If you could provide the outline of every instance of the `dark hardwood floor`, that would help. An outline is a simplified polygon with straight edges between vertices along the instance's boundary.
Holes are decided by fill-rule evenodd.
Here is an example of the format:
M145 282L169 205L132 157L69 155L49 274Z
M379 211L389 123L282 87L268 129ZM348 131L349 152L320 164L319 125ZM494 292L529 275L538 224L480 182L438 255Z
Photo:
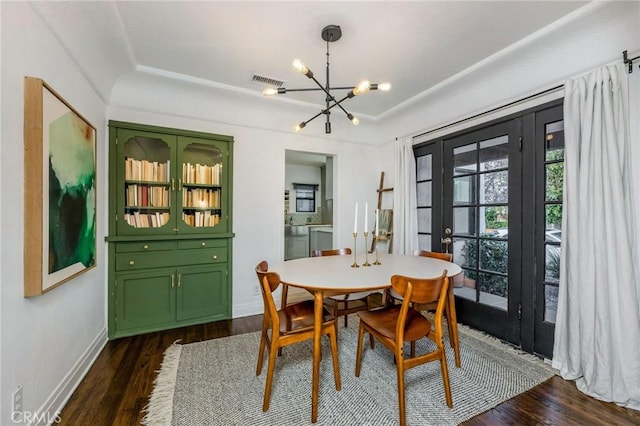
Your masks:
M262 315L194 326L109 341L86 376L61 413L61 425L106 425L139 425L143 417L141 413L153 388L153 381L160 366L165 349L178 339L184 344L260 330ZM469 425L640 425L640 412L622 408L610 403L605 403L586 396L577 390L574 383L565 381L556 375L542 384L499 405L493 409L479 415L464 424Z

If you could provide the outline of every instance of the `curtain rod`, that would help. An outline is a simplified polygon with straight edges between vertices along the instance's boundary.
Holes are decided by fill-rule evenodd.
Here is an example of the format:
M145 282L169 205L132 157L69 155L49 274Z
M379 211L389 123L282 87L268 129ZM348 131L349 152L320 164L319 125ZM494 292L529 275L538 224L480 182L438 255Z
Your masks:
M546 94L551 93L564 87L564 84L560 84L525 97L493 108L461 119L424 132L413 136L413 139L451 127L492 113L526 101Z
M628 64L628 73L632 73L633 71L633 61L639 59L640 57L640 55L633 58L628 58L628 51L626 50L622 52L623 58L623 62L626 64Z

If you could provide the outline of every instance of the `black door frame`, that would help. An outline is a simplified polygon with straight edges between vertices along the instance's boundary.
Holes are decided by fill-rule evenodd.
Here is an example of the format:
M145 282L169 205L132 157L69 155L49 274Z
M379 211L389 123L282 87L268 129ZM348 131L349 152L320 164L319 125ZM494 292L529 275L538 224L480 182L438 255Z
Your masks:
M519 135L516 143L510 143L510 149L517 149L518 153L510 151L509 182L518 182L519 194L514 194L510 187L509 201L510 225L517 219L521 233L509 233L509 250L519 250L518 263L516 266L516 256L509 256L509 280L518 280L519 285L510 285L509 294L509 308L506 315L496 316L495 309L474 303L474 314L491 320L467 321L468 325L480 329L520 347L527 352L551 356L554 326L544 322L544 303L536 304L536 300L544 300L544 286L536 285L537 277L544 273L544 226L536 230L536 225L540 220L540 210L538 197L544 197L544 171L539 171L540 149L544 150L543 144L538 143L545 131L538 126L537 115L549 110L562 110L562 98L560 98L440 137L414 145L414 156L433 154L432 219L432 247L441 247L444 252L445 247L440 241L446 222L442 217L444 206L442 199L443 185L452 183L443 181L444 144L463 135L472 133L502 123L517 123ZM459 318L468 318L469 302L456 296L456 308ZM517 200L521 205L519 217L514 219L510 205ZM511 158L518 158L519 165L512 167ZM521 174L518 178L512 181L512 172ZM522 161L522 159L534 159L531 161Z

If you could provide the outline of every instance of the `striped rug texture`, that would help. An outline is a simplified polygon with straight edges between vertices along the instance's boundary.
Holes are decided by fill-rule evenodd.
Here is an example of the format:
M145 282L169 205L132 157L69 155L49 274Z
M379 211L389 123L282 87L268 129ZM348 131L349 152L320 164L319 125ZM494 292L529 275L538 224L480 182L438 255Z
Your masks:
M144 425L311 425L311 392L312 342L307 341L284 348L282 356L277 359L269 412L261 411L267 364L266 356L261 377L255 375L260 332L245 334L184 345L175 344L167 349L147 407ZM455 367L453 352L446 339L447 357L454 406L450 409L446 405L439 363L433 362L406 371L407 424L412 425L454 425L466 420L552 377L555 371L539 359L515 349L493 338L459 324L462 367ZM339 356L342 390L335 391L328 338L323 337L323 357L321 367L318 425L398 425L398 410L395 367L391 353L379 343L371 350L366 335L361 377L354 376L357 338L357 317L352 315L349 328L339 327ZM423 339L417 345L418 354L432 343Z

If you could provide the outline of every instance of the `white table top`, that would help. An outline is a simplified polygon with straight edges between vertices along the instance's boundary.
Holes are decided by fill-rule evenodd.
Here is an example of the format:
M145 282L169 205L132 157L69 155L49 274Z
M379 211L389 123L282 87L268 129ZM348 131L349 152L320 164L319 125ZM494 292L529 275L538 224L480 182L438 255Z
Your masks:
M363 267L364 255L357 255L358 268L352 268L354 256L348 255L302 258L283 262L269 266L269 270L279 273L282 282L295 287L304 288L308 290L344 290L351 292L379 289L389 287L391 275L396 274L420 278L438 277L446 268L448 277L454 276L461 272L461 267L453 263L437 259L419 256L384 254L380 253L378 258L382 264ZM375 259L375 254L369 254L369 263L373 263Z

